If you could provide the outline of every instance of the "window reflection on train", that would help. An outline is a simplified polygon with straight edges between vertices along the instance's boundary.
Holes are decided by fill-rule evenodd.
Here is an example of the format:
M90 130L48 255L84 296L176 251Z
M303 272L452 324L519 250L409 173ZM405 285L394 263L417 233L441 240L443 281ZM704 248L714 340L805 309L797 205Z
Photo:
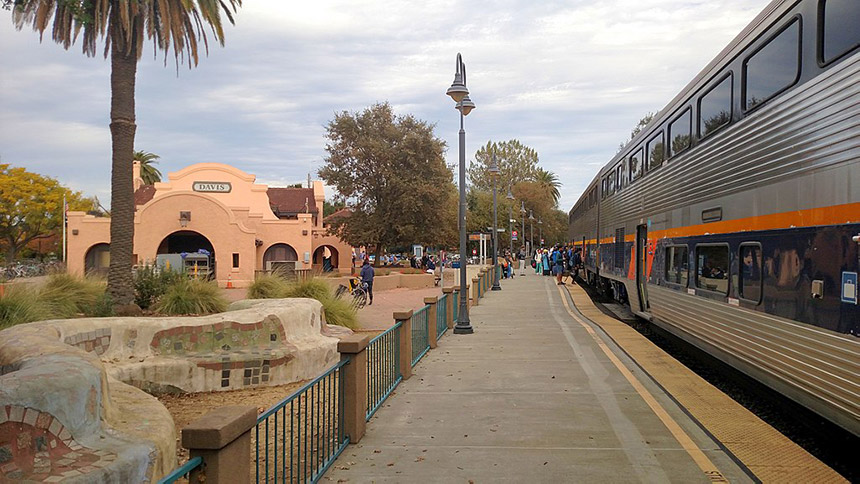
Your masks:
M697 260L697 275L696 284L698 288L719 292L724 294L728 293L728 245L720 245L718 246L699 246L696 248Z

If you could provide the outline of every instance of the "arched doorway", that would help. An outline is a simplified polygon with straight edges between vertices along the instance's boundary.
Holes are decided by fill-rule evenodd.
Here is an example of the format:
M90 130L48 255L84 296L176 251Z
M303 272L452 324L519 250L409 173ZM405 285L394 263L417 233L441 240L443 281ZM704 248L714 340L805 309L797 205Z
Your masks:
M204 235L194 231L178 231L169 235L162 240L157 250L157 255L177 255L180 257L170 263L174 266L181 262L187 271L210 279L215 277L215 253L213 245Z
M107 243L101 243L93 246L86 252L85 259L85 274L93 274L106 275L108 271L110 263L110 245Z
M328 245L324 245L317 248L314 252L313 259L314 267L321 268L323 272L330 272L338 268L339 268L339 253L335 247Z
M296 250L291 246L284 243L280 243L270 246L265 252L263 258L263 269L268 271L268 262L273 261L298 261L298 256Z

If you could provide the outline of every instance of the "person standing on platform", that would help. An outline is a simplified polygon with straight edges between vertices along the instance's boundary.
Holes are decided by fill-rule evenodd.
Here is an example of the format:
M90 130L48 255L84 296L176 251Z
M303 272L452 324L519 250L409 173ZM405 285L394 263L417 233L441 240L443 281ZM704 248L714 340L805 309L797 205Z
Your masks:
M372 305L373 301L373 281L375 276L375 272L373 268L370 264L368 259L365 259L362 268L360 272L360 276L363 284L366 284L369 301L368 305Z

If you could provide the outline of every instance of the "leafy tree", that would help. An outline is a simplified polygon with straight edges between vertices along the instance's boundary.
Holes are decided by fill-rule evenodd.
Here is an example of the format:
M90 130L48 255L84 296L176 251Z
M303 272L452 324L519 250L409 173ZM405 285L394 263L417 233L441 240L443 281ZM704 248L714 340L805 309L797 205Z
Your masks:
M2 0L3 6L12 9L12 22L18 30L29 24L42 35L51 24L51 39L68 49L80 37L84 54L91 57L96 55L98 38L105 40L104 55L111 58L111 99L110 128L112 140L111 214L111 253L108 277L108 291L114 304L127 305L133 302L132 260L134 228L133 179L133 148L136 129L135 116L135 85L137 64L143 52L145 37L153 40L156 52L160 50L166 53L172 48L177 66L187 58L189 68L198 63L198 43L201 38L208 53L208 42L204 28L208 25L215 39L222 45L224 40L221 12L233 23L233 14L241 4L240 0Z
M347 205L342 200L340 201L329 202L329 201L325 199L323 209L323 217L327 217L332 214L345 207Z
M159 170L153 166L153 165L158 163L159 155L143 151L134 151L134 160L140 162L140 174L144 184L151 185L162 180L162 176Z
M9 165L0 163L0 238L6 251L6 262L13 261L21 249L28 243L38 237L58 232L62 229L63 217L63 200L64 194L70 210L87 210L91 208L91 202L83 197L80 192L74 192L59 184L56 180Z
M496 154L498 164L501 172L497 181L497 187L503 187L533 179L538 166L538 152L524 145L518 140L514 139L497 143L490 141L475 153L475 161L470 162L469 171L469 181L471 186L480 190L492 190L492 181L488 169L490 165L492 154Z
M450 243L451 227L458 218L448 216L451 206L451 198L456 192L452 182L453 176L443 157L445 142L434 135L433 126L410 115L396 116L388 103L378 103L358 113L340 112L327 125L327 154L324 165L319 171L319 176L338 191L336 200L345 202L352 212L351 216L333 220L330 228L352 245L374 246L378 257L385 248L410 245L416 243L432 246Z

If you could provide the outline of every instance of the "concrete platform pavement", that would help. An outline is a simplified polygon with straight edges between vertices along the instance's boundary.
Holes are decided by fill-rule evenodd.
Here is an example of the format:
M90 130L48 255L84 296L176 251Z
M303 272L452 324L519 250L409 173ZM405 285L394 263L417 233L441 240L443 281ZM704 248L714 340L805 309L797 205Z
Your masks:
M471 313L474 335L446 334L437 349L428 353L416 367L412 378L402 383L368 424L367 433L360 443L349 446L322 479L328 482L730 482L752 482L748 474L596 327L588 328L570 317L553 279L532 274L503 282L503 291L489 293Z

